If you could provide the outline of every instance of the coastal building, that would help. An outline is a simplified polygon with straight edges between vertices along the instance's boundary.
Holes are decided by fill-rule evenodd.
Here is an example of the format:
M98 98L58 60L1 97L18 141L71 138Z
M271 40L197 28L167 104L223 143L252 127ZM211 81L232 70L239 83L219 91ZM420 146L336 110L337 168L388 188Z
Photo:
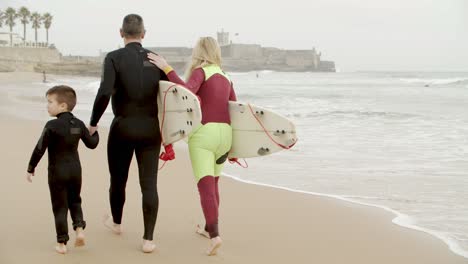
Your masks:
M223 59L223 68L228 71L247 71L264 70L287 71L308 71L313 72L318 71L335 72L335 65L333 61L321 61L321 53L317 52L315 48L308 50L287 50L271 47L263 47L257 44L251 44L233 43L229 37L229 32L222 31L217 32L217 40L221 48ZM176 69L182 70L189 61L191 54L191 49L183 47L154 47L149 49L164 56Z
M45 42L25 41L24 40L22 36L17 33L4 32L0 32L0 47L22 47L43 48L52 48L55 46L49 44ZM11 38L10 40L10 36L11 34Z
M23 38L19 36L20 35L16 33L4 32L0 32L0 46L14 46L23 43ZM10 36L11 34L11 39L12 43L10 43Z

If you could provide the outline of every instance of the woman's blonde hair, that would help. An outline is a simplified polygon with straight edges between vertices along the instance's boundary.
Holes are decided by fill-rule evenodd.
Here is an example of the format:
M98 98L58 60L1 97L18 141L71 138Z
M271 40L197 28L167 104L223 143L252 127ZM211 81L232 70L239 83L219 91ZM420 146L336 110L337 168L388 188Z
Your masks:
M187 71L186 76L190 76L193 70L197 68L207 66L205 65L215 64L221 67L221 50L217 42L214 38L210 37L201 37L198 41L192 52L192 59L191 64Z

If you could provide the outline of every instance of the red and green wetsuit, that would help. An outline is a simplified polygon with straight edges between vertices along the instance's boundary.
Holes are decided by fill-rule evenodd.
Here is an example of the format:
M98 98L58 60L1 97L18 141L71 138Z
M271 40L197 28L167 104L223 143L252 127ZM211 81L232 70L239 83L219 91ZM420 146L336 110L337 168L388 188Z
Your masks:
M228 105L228 101L236 101L236 95L233 88L232 83L229 78L221 69L218 65L213 64L200 68L196 68L192 73L188 81L184 82L171 67L168 67L164 70L169 80L172 82L182 85L190 90L201 98L202 124L211 123L209 122L230 124L230 119Z
M218 226L218 220L219 196L218 185L219 177L223 168L223 164L232 145L232 129L230 125L231 122L229 112L229 101L236 101L236 95L234 91L232 83L227 75L221 69L218 65L213 64L194 69L187 83L180 79L174 70L170 67L165 68L164 71L170 81L184 86L200 97L201 101L202 119L202 126L197 129L189 135L189 149L194 175L196 178L202 207L206 221L205 230L209 233L211 238L215 237L219 235Z

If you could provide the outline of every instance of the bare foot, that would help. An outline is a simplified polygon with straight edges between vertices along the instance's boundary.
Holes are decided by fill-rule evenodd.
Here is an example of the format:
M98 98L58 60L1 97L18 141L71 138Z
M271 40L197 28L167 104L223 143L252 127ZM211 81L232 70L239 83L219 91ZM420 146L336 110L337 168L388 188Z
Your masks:
M85 238L84 231L81 227L77 227L79 228L76 228L76 234L75 247L80 247L85 245Z
M63 243L57 243L57 245L55 247L56 252L62 254L66 254L67 252L67 248L65 244Z
M196 233L200 235L209 239L210 239L209 233L202 228L201 229L200 225L197 225Z
M120 224L115 224L112 219L112 217L108 214L106 214L103 219L103 224L108 228L114 233L118 235L119 235L122 233L122 229Z
M217 251L220 246L221 246L222 242L221 238L218 236L216 237L211 239L211 243L209 248L206 253L207 253L208 256L213 256L217 254Z
M156 246L155 245L152 241L148 240L143 240L142 251L145 253L151 253L155 250Z

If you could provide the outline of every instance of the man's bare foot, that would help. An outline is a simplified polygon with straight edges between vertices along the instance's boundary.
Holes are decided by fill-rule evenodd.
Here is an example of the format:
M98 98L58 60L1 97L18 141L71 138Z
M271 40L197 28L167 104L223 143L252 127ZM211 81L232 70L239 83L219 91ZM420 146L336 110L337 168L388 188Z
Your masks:
M76 234L75 247L80 247L85 245L85 237L83 228L79 227L75 229Z
M156 246L155 245L152 241L148 240L143 240L142 251L145 253L151 253L155 250Z
M106 214L103 218L103 224L108 228L114 233L118 235L119 235L122 233L122 229L120 224L115 224L112 219L112 217L108 214Z
M55 247L56 252L62 254L66 254L67 252L67 248L65 244L63 243L57 243L57 245Z
M206 253L207 253L208 256L212 256L217 254L217 251L220 246L221 246L222 242L221 238L218 236L211 239L211 243L209 248Z
M209 233L202 228L201 229L200 225L197 225L196 233L200 235L209 239L210 238Z

